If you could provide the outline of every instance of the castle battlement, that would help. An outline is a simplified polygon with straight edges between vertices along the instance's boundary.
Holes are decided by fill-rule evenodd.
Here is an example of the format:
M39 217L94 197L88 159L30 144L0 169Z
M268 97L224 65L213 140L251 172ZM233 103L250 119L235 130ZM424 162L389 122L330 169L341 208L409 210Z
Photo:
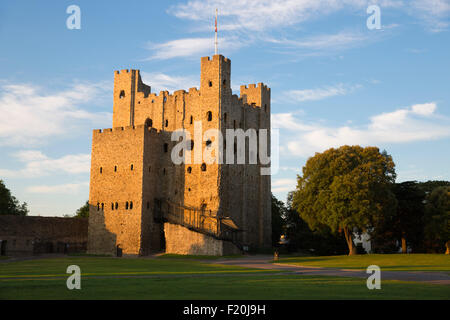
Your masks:
M201 58L201 63L203 63L211 61L222 61L226 63L231 63L231 60L227 58L222 55L218 54L219 55L213 55L212 58L208 56L202 57Z
M130 73L130 70L130 69L123 69L121 70L117 70L116 69L115 74L119 75L120 74L128 73L126 74ZM132 72L133 71L138 71L139 73L139 70L137 70L131 69Z
M151 127L146 126L148 125L138 125L136 126L132 126L118 127L99 129L94 129L93 132L94 135L116 133L114 134L133 131L137 130L146 129L147 129L148 132L152 133L156 133L165 132L162 130L156 130L158 129Z

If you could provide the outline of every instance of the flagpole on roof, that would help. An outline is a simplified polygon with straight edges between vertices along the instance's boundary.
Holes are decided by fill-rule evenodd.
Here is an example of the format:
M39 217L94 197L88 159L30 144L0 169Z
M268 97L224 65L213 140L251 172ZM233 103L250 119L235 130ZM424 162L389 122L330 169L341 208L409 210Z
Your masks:
M218 9L216 8L215 25L215 55L219 54L218 53L218 36L217 21Z

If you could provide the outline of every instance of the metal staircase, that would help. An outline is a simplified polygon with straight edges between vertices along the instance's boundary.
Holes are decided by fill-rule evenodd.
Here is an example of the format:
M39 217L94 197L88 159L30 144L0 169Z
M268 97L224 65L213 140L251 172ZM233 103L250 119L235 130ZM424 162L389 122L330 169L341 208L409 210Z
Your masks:
M240 249L242 250L243 246L238 240L237 234L242 231L234 222L230 217L220 215L215 211L207 210L204 208L200 208L190 207L174 203L164 199L155 199L154 208L154 220L161 223L166 222L180 225L196 232L204 234L219 240L230 241Z

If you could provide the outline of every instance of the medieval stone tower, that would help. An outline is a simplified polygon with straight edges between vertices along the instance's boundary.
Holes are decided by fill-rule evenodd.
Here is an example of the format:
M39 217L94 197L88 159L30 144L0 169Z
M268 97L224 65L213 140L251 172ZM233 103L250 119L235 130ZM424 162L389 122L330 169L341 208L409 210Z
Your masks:
M143 255L163 250L169 253L221 255L271 246L271 208L270 175L261 175L262 163L231 164L225 160L207 164L202 156L211 149L211 139L205 139L204 134L210 129L216 129L226 138L226 129L242 129L245 133L249 129L270 129L270 89L261 83L240 87L240 97L232 94L230 83L231 61L221 55L201 58L201 75L200 88L175 91L172 95L167 91L152 94L150 86L143 83L138 70L123 70L115 72L114 84L113 129L93 130L89 205L90 207L88 249L90 253ZM179 154L184 158L190 153L192 161L179 164L174 162L171 156L173 149L180 141L172 141L172 132L182 129L189 133L190 139L186 141L186 149ZM224 142L225 148L230 148L232 156L237 156L236 140ZM248 142L244 152L249 153ZM266 137L270 142L270 131Z

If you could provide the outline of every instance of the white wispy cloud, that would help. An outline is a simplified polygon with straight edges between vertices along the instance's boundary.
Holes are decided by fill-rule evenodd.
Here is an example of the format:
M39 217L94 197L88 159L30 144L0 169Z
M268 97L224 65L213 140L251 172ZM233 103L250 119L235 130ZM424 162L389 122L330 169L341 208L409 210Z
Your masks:
M356 85L351 85L340 83L336 85L328 86L319 88L298 90L290 90L283 93L283 96L289 98L289 100L296 102L311 101L320 100L335 96L339 96L346 95L354 91L362 86L358 84Z
M88 173L90 170L90 154L82 154L66 155L59 158L51 158L47 156L40 151L36 150L23 150L10 155L18 160L17 161L24 163L24 167L18 170L4 169L0 169L0 176L8 178L34 178L57 173L75 174Z
M147 50L151 52L151 55L144 60L163 60L182 57L191 57L208 56L214 52L214 40L210 37L205 37L203 38L187 38L172 40L162 43L157 43L149 42L146 47ZM221 52L225 51L228 53L245 45L246 44L235 37L222 37L220 40L220 46Z
M450 0L415 0L411 1L397 0L249 0L212 0L208 1L196 0L189 1L170 6L167 12L177 18L195 21L196 26L195 31L212 32L213 28L213 18L215 9L219 7L219 29L221 45L226 47L233 44L235 48L250 45L256 41L266 42L288 48L295 48L302 51L294 51L284 52L304 56L322 54L324 50L342 50L378 41L391 34L386 32L370 33L358 31L341 31L336 33L320 34L307 37L277 38L273 36L274 32L284 28L295 26L302 26L309 22L319 19L323 19L332 14L343 11L347 14L366 14L366 9L369 5L378 4L384 13L387 10L399 10L422 22L432 31L441 31L446 29L449 24ZM205 38L192 38L175 40L160 44L152 44L149 49L155 51L149 59L167 59L175 57L184 57L210 53L213 49L212 37ZM386 31L398 27L397 23L383 24L382 29Z
M104 83L97 84L91 83L74 84L67 89L52 93L42 93L50 90L31 84L22 84L2 82L0 86L0 137L0 145L28 146L42 143L46 138L70 132L77 124L89 122L96 125L105 125L111 121L111 114L106 112L91 112L81 107L81 105L98 100L100 96L104 95L107 89Z
M281 192L285 192L294 190L296 187L297 182L296 179L293 179L286 178L282 179L275 179L271 184L271 191L275 193Z
M276 0L213 0L207 1L191 0L186 3L171 6L167 12L179 18L203 23L202 30L210 30L213 22L212 18L214 14L215 8L219 8L220 17L219 21L220 29L225 31L234 30L245 32L263 31L300 24L338 12L346 10L350 12L364 12L369 5L376 4L380 6L382 10L393 9L405 12L426 25L431 31L440 31L445 30L449 27L450 0L413 0L409 1L401 0Z
M291 48L300 48L314 50L319 50L334 49L332 50L347 48L351 47L357 44L364 43L371 39L373 40L374 36L373 35L369 36L360 32L352 31L341 31L337 33L327 34L320 34L297 39L294 40L290 39L286 39L268 38L265 40L271 43L282 45Z
M272 126L296 132L294 133L295 139L288 139L282 149L291 155L302 157L312 156L316 152L321 152L332 147L338 147L342 145L376 145L382 143L404 143L418 141L424 141L450 137L450 120L442 116L436 114L437 107L436 103L431 102L429 103L419 104L376 115L370 118L368 124L360 126L352 125L347 125L339 127L328 127L318 123L306 123L291 113L277 114L272 114Z
M430 31L435 32L439 32L447 30L450 24L450 0L412 0L409 5L409 13L420 18Z
M257 31L272 30L278 27L285 27L301 23L345 9L353 10L366 8L370 4L378 4L386 8L391 7L401 7L404 1L386 0L342 0L340 1L332 0L220 0L200 1L202 0L191 0L184 4L178 4L170 7L166 12L182 19L193 20L199 22L204 22L204 29L207 30L211 29L215 9L219 7L219 22L220 30Z
M26 188L26 192L32 193L43 194L66 194L71 195L78 194L80 191L84 191L89 186L89 182L83 182L79 183L62 184L56 185L41 185L31 186Z
M157 72L153 73L143 72L141 74L143 81L147 84L151 86L152 91L157 93L164 90L173 91L182 89L187 90L192 87L199 87L199 82L198 77L188 76L173 76L163 73Z

